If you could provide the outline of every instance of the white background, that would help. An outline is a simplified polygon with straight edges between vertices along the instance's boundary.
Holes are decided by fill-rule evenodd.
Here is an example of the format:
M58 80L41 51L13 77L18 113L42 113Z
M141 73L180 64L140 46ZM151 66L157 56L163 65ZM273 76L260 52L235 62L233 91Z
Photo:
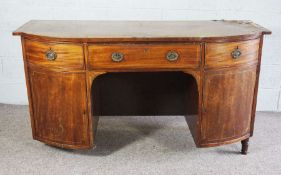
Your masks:
M25 83L21 49L19 37L12 36L12 31L26 22L32 19L40 19L101 20L200 20L223 19L240 19L251 20L271 30L273 34L265 37L259 90L257 110L276 111L281 111L281 27L281 1L279 0L192 0L52 0L1 0L0 3L0 103L21 104L28 104Z

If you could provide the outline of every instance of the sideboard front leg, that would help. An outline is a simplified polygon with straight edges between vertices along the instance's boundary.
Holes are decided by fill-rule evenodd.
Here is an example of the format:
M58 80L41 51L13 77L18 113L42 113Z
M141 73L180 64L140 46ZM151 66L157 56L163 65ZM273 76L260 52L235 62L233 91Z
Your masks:
M97 105L93 105L92 98L93 96L97 97L99 92L92 92L93 81L100 75L107 73L105 72L99 72L93 71L89 71L86 73L87 79L87 93L88 111L89 112L88 114L90 126L89 133L92 137L90 139L91 145L94 147L96 147L95 139L96 137L97 129L99 118L100 113L97 111L99 111L99 107ZM93 109L93 107L94 106L97 108ZM98 103L96 100L94 103ZM94 98L97 99L99 98ZM96 114L95 116L93 115ZM93 94L94 93L96 94Z
M241 154L246 155L247 155L249 143L249 138L246 139L241 141L242 146L241 153Z

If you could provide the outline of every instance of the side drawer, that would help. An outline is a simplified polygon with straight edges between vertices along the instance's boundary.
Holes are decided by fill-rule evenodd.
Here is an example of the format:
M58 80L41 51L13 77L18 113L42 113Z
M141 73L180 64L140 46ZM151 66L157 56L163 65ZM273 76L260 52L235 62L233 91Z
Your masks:
M217 43L207 43L206 46L205 64L205 68L227 67L243 64L254 64L258 62L259 45L260 39L255 39L257 40L252 40L239 42Z
M85 68L84 63L84 59L83 46L79 44L52 43L48 43L28 40L25 40L25 50L26 56L28 63L34 64L40 66L51 68L66 69L83 69Z
M198 68L200 64L201 54L201 44L196 44L191 43L189 44L93 44L89 45L88 49L89 59L88 64L91 69L112 68L126 68L130 69L141 68L145 69L148 68ZM120 58L121 55L121 60L114 60L113 55L117 53ZM166 57L172 56L170 60Z

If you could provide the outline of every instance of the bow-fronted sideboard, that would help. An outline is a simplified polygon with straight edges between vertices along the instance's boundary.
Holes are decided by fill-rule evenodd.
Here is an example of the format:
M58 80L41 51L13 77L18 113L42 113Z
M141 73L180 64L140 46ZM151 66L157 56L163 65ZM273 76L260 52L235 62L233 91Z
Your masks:
M270 31L250 21L228 21L224 20L202 21L82 21L32 20L12 33L21 36L26 82L28 94L33 138L48 144L62 148L77 149L89 149L96 145L95 138L99 117L103 115L122 115L122 110L125 114L148 115L184 115L197 147L209 147L242 141L242 154L247 153L249 139L253 134L263 40L264 34L270 34Z

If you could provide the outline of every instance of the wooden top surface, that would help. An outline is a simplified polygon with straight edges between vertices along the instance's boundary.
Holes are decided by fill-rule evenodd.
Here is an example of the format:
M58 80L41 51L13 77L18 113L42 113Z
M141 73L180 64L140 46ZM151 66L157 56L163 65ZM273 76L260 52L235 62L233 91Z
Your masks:
M61 40L102 41L166 41L170 40L181 41L223 41L228 40L251 39L255 38L262 34L270 34L270 31L250 21L230 21L224 20L202 21L82 21L60 20L32 20L13 32L14 35L20 35L32 37L47 38L51 38Z

